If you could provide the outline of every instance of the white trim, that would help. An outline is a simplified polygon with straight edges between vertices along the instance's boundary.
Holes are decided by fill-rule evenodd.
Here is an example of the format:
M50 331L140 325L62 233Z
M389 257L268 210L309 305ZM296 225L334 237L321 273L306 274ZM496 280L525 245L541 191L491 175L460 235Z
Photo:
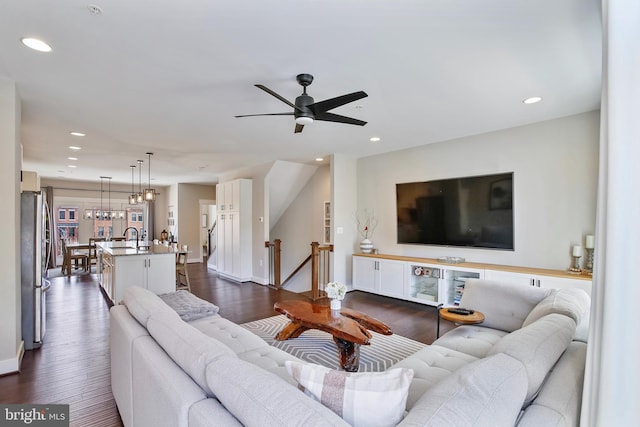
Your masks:
M24 354L24 341L20 341L20 344L18 348L17 353L15 358L6 359L0 361L0 375L16 373L20 371L21 362Z

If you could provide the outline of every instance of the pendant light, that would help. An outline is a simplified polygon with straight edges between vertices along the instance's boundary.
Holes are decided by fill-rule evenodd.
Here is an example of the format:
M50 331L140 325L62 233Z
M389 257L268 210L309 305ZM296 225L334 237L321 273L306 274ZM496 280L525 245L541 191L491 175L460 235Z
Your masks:
M142 192L141 182L141 178L142 166L143 160L137 160L139 171L139 191L136 195L136 203L141 205L144 201L144 196Z
M131 165L130 168L131 168L132 182L132 190L130 195L128 199L128 203L131 205L136 205L137 203L137 196L135 192L134 185L134 170L136 167L135 165Z
M96 219L100 220L104 220L106 216L104 211L103 208L103 187L104 179L107 177L103 176L100 176L100 210L96 211L95 216Z
M151 171L151 165L150 167L152 153L151 152L147 152L149 165L148 166L149 175L148 176L149 180L148 181L149 187L144 190L144 197L145 201L149 202L153 202L156 198L155 189L151 188L150 182L151 178L150 179Z

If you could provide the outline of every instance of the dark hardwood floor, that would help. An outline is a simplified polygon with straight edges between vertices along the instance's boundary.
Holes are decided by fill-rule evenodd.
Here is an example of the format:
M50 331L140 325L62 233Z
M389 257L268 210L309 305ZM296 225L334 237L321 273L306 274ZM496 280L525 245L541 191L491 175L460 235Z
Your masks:
M40 349L25 352L20 373L0 377L0 403L57 403L70 404L70 425L103 427L122 426L111 391L109 351L109 308L102 294L95 273L51 278L51 288L47 295L47 326L44 344ZM203 264L188 264L191 286L194 294L219 306L221 315L236 323L243 323L275 315L273 304L278 301L293 299L307 300L303 295L250 283L237 283L219 278ZM364 312L385 322L397 334L428 344L436 339L436 308L357 291L348 293L342 305ZM452 327L449 322L443 322L440 329L444 332Z

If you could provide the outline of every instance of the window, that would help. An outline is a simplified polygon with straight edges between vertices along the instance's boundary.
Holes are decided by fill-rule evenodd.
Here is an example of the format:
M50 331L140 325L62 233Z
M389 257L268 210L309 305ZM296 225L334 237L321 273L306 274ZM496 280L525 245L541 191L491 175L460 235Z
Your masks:
M74 220L75 218L75 212L76 214L75 210L69 210L69 218L70 220Z
M140 222L144 221L143 220L142 215L143 217L142 213L138 213L138 218L136 219Z
M99 226L98 229L98 237L104 237L104 228L103 226Z
M134 211L131 216L131 221L134 222L136 221L136 214Z
M113 227L111 226L109 226L109 236L113 236Z
M65 211L61 209L59 211L59 219L61 220L65 220L66 218Z

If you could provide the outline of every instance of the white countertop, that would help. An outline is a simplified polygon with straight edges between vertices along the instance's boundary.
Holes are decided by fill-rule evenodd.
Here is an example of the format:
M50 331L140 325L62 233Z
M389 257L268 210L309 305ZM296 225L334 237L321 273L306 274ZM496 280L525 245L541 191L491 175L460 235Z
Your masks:
M112 256L125 256L148 255L158 255L175 254L181 252L178 250L174 250L167 246L161 245L154 245L153 242L144 242L151 245L146 248L136 248L136 241L107 241L105 242L96 242L96 245Z

